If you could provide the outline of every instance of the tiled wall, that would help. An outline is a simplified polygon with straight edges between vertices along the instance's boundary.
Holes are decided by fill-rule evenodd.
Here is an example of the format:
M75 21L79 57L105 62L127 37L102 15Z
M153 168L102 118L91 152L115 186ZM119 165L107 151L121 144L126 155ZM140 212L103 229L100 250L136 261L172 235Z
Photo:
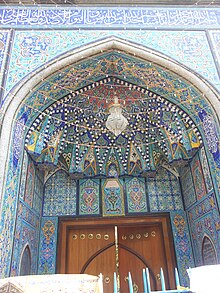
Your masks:
M110 179L87 179L73 180L65 171L60 170L53 174L47 181L45 185L45 191L43 207L43 216L65 216L69 215L74 216L92 216L123 215L140 214L150 212L166 212L183 210L183 205L179 182L179 179L167 170L161 168L153 178L147 178L129 177L122 179L108 178Z
M59 55L83 45L112 36L128 40L135 43L137 42L142 45L166 55L190 68L208 80L220 90L220 84L218 74L209 45L210 47L205 31L174 31L150 30L146 32L141 30L130 31L128 30L104 30L106 31L96 30L91 31L83 30L76 31L68 30L61 31L59 30L35 30L33 31L19 31L15 32L12 51L10 58L10 69L7 74L6 93L20 80L35 69ZM217 36L218 32L215 32L213 41L216 46Z
M38 269L38 274L55 274L56 272L56 261L57 245L58 223L58 217L42 217L40 235L39 248Z
M42 210L43 188L43 177L41 173L34 165L32 159L28 157L27 153L25 152L22 169L21 182L19 194L20 196L18 203L17 212L17 217L14 241L12 261L11 270L11 275L20 275L20 263L22 256L22 254L26 246L28 246L30 250L31 264L31 274L36 274L38 267L38 257L39 239L41 216Z
M1 7L0 22L4 27L0 30L0 84L3 103L7 101L9 91L29 73L59 55L89 43L111 36L122 38L140 44L164 54L186 66L207 80L219 90L220 84L218 73L220 61L219 50L220 27L217 9L152 9L147 10L135 8L132 10L120 8L111 10L112 17L108 17L108 9L91 10L81 9L74 11L70 9L67 14L62 10L51 11L49 7L38 13L39 18L36 18L35 10L25 11L23 15L16 9L8 11ZM23 126L27 120L28 111L25 104L16 117L12 142L10 149L4 196L2 200L3 205L0 232L3 238L0 271L0 276L15 275L19 273L19 260L25 245L29 245L33 259L31 271L37 273L37 253L39 240L41 209L43 193L43 181L40 174L28 158L24 159L22 168L22 160L24 131ZM218 250L220 225L218 205L219 195L214 192L213 185L217 185L219 170L219 156L218 127L212 117L203 112L200 117L207 142L208 158L211 175L208 170L206 158L202 152L192 162L189 168L184 171L181 181L185 205L191 230L191 235L196 264L201 264L201 241L204 233L210 237ZM130 186L133 191L123 190L125 198L115 197L125 206L119 210L120 214L132 214L171 210L173 214L172 219L174 236L177 252L182 251L188 247L188 235L182 243L180 237L185 237L179 222L187 230L183 213L176 217L178 210L182 210L182 204L179 194L179 186L172 174L165 173L163 178L158 175L150 180L145 184L142 179L127 179L120 185ZM54 272L56 248L57 218L49 203L52 187L56 195L55 199L58 205L60 200L55 188L50 186L48 181L46 189L44 204L44 215L41 226L40 250L46 252L39 257L38 268L38 273ZM109 207L107 203L105 210L100 209L103 199L100 190L100 183L93 181L92 190L88 188L86 181L82 181L77 185L80 196L79 201L74 202L74 192L65 196L65 201L69 199L68 209L63 207L62 213L71 214L81 216L107 214ZM67 185L75 191L76 187L72 180L66 178ZM22 30L25 24L31 30ZM166 189L163 193L160 187L166 185ZM92 31L88 29L92 23L94 27ZM49 25L52 30L43 30ZM59 15L69 16L68 20ZM75 26L74 30L70 29L70 25ZM50 228L53 233L48 235ZM10 261L12 257L12 264L10 269ZM66 29L61 31L61 26Z
M154 178L147 178L129 177L121 179L112 178L106 179L91 179L93 178L75 180L71 178L65 171L61 170L53 174L47 181L45 185L45 192L41 230L41 234L39 251L38 272L42 274L45 273L54 273L56 270L57 228L58 216L86 217L107 216L124 216L146 214L150 212L171 212L171 218L173 233L178 265L181 275L182 284L188 285L188 277L186 273L186 268L194 265L189 233L185 212L183 210L183 205L179 182L179 178L175 177L171 172L161 167Z
M76 181L71 179L69 175L65 171L61 170L50 177L46 183L45 186L44 204L43 209L43 216L51 216L72 215L72 216L76 215Z
M216 251L220 251L219 243L220 235L220 224L217 206L205 151L201 149L200 153L195 156L190 164L181 170L181 186L178 178L168 170L161 168L154 177L143 178L131 177L120 179L111 178L107 179L84 179L74 180L63 170L58 171L50 176L47 180L43 189L43 174L34 164L32 160L25 151L21 176L20 195L17 218L11 270L11 275L19 275L20 258L26 245L28 245L32 256L31 273L56 273L56 261L58 218L60 216L86 217L91 216L116 216L146 214L150 212L170 212L178 266L181 272L181 279L184 284L188 285L188 276L184 275L187 267L194 265L192 250L193 248L196 265L202 265L202 240L205 235L209 237L215 245ZM41 211L44 213L40 225ZM189 222L190 232L188 231L187 218ZM181 187L183 196L184 202L182 202ZM192 240L192 248L191 246L190 234ZM37 257L39 248L39 258ZM186 209L184 213L184 204Z
M193 159L191 163L182 170L181 176L181 180L184 200L190 228L193 248L195 259L195 265L203 265L202 248L203 240L205 236L209 238L213 244L215 249L218 261L220 260L220 223L218 207L212 181L204 148L203 147Z

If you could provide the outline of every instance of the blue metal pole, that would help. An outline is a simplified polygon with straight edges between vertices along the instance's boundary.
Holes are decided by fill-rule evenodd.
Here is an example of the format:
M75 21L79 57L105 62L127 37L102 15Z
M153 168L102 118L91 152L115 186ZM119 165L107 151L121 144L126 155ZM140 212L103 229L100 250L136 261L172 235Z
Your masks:
M150 281L149 270L147 267L145 271L146 271L147 286L147 291L148 289L147 293L151 293L151 288Z
M180 288L180 283L179 276L177 268L175 268L175 273L176 287L178 291Z
M114 293L117 293L118 292L117 283L117 279L116 272L114 272Z
M142 272L143 278L144 292L144 293L148 293L147 283L145 270L144 268Z
M165 291L166 290L165 285L165 281L162 267L160 272L161 278L161 283L162 291Z
M129 290L129 293L133 293L133 287L132 280L130 272L128 274Z

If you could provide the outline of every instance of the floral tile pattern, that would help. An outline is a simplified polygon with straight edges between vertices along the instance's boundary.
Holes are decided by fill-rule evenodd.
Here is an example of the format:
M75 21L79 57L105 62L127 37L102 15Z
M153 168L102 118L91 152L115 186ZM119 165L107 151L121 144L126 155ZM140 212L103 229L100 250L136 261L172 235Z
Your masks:
M56 270L56 258L57 244L58 222L58 217L42 217L41 223L40 238L39 252L38 269L38 274L55 274Z

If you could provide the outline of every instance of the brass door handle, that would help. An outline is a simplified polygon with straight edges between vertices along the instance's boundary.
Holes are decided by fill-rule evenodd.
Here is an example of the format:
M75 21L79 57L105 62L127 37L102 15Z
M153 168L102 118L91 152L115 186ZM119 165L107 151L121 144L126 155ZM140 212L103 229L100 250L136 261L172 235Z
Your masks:
M162 280L161 279L159 272L156 276L156 280L158 281Z
M138 293L138 286L134 281L133 283L133 291L134 293ZM126 277L124 278L125 282L128 281L128 277Z
M110 283L110 279L107 275L104 279L104 281L107 285L108 284Z

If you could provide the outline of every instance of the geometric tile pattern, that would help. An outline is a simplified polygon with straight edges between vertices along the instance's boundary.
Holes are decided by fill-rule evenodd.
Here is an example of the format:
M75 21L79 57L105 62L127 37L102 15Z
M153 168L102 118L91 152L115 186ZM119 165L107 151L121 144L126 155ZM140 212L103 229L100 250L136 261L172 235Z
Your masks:
M58 171L49 178L45 185L45 190L43 210L43 216L48 216L71 215L76 215L76 181L70 178L64 170Z
M201 200L197 205L193 207L188 211L189 223L192 237L192 241L195 257L195 262L197 266L203 265L202 252L202 245L204 237L207 236L212 242L215 248L217 254L218 262L220 261L220 222L219 213L214 193L212 193Z
M152 212L163 211L172 211L179 210L183 209L182 199L178 179L172 174L168 171L163 168L161 168L154 178L147 178L147 185L150 204L150 211Z
M38 164L52 164L56 166L62 161L63 165L70 174L82 173L86 178L98 175L108 175L107 173L115 172L119 175L139 175L150 170L155 171L165 156L167 162L187 160L192 156L192 152L201 146L201 136L193 121L178 107L157 95L150 92L144 88L137 93L136 86L132 85L125 87L120 86L126 81L119 81L110 76L102 80L98 80L92 87L89 85L80 89L87 94L81 92L81 91L71 94L54 103L35 119L34 125L27 134L26 145L27 150ZM121 104L126 103L126 116L129 122L125 130L119 136L114 136L106 127L105 123L108 113L107 108L114 95L120 96ZM131 61L128 56L113 52L104 54L100 60L104 67L105 72L111 71L112 59L124 68L127 62ZM145 69L137 69L140 75L150 74L152 65L148 64ZM90 63L77 70L90 72L94 71ZM133 113L138 109L145 109L138 115ZM100 97L100 102L96 104L93 97ZM156 108L160 115L155 115ZM121 72L118 65L117 71ZM54 119L49 119L50 114ZM111 168L117 169L112 172ZM149 160L152 155L153 160Z
M29 160L28 165L27 171L26 184L24 197L24 201L31 207L32 207L33 201L34 192L35 180L35 171L34 162L31 160Z
M140 179L135 177L131 179L126 177L125 182L127 198L128 212L129 213L136 213L147 212L147 205L145 184L145 180L142 178L141 177Z
M43 211L43 216L63 216L70 215L74 216L78 215L99 215L101 207L100 198L100 183L102 180L102 203L105 215L118 214L124 214L124 200L128 214L137 213L146 213L148 210L146 188L148 188L150 208L152 212L178 210L183 209L182 201L180 191L179 182L173 174L163 168L161 168L157 175L153 178L147 178L146 181L142 178L135 177L131 178L126 178L125 181L116 179L98 180L100 179L86 179L74 180L69 177L65 171L61 170L52 175L47 181L45 185ZM42 179L38 170L36 170L35 182L34 205L34 209L40 213L42 203L43 185ZM123 191L126 190L126 199ZM79 190L75 187L78 185L79 181Z
M100 180L98 179L88 179L84 180L79 180L79 215L95 215L100 214L100 206L99 197L100 189L99 191L100 185Z
M27 204L32 205L34 210L40 214L41 214L42 210L42 200L44 192L44 183L43 172L39 171L38 169L34 167L32 159L28 155L26 151L24 153L22 166L21 171L21 178L19 192L19 197L21 201L25 201Z
M102 205L103 211L102 209L103 216L120 216L124 215L124 198L123 185L123 181L120 179L105 179L107 180L102 179Z
M56 256L57 248L58 218L56 217L42 217L41 224L40 238L39 251L38 272L38 274L55 274L56 270Z
M187 208L196 202L196 198L192 176L190 166L187 164L185 167L181 168L181 174L180 178L181 182L182 191L184 199L185 207Z
M194 267L193 255L191 245L190 239L187 222L186 215L184 211L180 211L176 212L171 212L170 214L171 218L171 222L173 233L174 243L176 254L177 263L180 274L181 284L184 286L188 286L189 288L189 277L186 270L190 267Z
M19 192L19 198L23 200L24 200L25 189L26 181L27 172L28 160L28 155L26 151L24 151L23 161L21 169L21 178Z
M204 147L200 150L200 157L201 165L203 172L206 185L207 192L209 193L213 188L212 182L211 178L208 164L206 155Z
M191 163L191 168L192 176L194 184L197 197L198 201L199 200L204 196L206 195L206 189L205 185L204 178L201 166L198 154L193 158L193 159Z
M44 180L42 171L40 171L37 169L35 169L35 178L34 195L33 204L33 208L37 213L41 215L42 211L42 206L44 191Z

